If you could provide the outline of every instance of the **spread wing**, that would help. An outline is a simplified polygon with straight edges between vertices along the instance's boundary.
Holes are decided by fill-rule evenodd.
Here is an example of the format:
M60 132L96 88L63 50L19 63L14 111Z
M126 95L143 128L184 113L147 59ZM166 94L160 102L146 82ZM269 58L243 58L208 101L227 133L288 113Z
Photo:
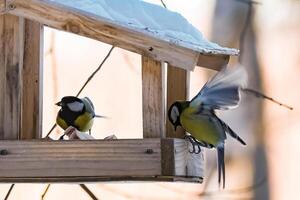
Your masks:
M225 110L237 107L239 103L240 99L240 88L246 85L247 79L247 74L244 68L240 67L233 69L229 69L225 67L224 69L219 72L211 79L206 83L200 91L191 101L190 105L197 108L201 108L201 106L205 106L207 108L212 109L216 109Z

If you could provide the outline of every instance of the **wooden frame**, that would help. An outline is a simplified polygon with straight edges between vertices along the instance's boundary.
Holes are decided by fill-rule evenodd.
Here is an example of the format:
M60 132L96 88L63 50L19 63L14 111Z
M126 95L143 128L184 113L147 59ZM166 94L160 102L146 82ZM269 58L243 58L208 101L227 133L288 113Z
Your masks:
M187 181L202 182L203 169L199 164L195 171L194 165L202 159L201 156L187 156L187 141L178 139L133 139L129 140L118 140L106 141L102 140L80 141L72 141L24 140L20 141L8 140L0 141L0 182L4 183L11 182L82 182L113 181L127 180L136 181Z

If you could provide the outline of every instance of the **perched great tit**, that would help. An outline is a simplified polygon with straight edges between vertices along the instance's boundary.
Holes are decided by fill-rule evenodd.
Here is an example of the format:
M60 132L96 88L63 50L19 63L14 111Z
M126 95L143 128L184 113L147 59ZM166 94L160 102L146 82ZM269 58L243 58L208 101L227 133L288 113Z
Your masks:
M238 140L241 144L246 145L246 144L231 128L216 115L215 109L221 110L225 110L237 107L240 101L240 88L246 83L247 75L244 69L240 67L232 70L225 68L214 76L212 79L207 82L196 96L190 101L177 101L171 105L168 111L168 116L169 120L173 125L176 131L177 126L183 127L191 136L185 136L189 139L193 146L193 153L199 153L200 151L200 146L217 149L218 171L218 179L219 187L221 184L221 178L222 176L223 188L225 187L225 173L224 150L224 145L226 138L226 133ZM195 146L197 146L199 151L196 152Z
M66 96L62 98L60 102L56 103L56 105L61 107L57 115L56 122L59 126L65 130L69 127L72 126L74 127L81 132L85 132L89 131L89 133L91 133L91 129L94 121L94 118L97 117L95 113L94 106L90 99L87 97L82 98L78 98L73 96ZM102 116L97 116L100 117Z

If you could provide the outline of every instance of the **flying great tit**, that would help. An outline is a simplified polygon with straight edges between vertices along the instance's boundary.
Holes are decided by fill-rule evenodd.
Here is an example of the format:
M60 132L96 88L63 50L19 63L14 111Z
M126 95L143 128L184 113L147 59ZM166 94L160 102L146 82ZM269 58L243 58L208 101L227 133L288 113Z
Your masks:
M61 107L57 115L56 122L61 128L65 130L69 127L71 126L75 127L78 131L83 132L87 132L91 133L91 129L93 125L94 119L96 117L103 117L101 116L96 116L93 103L91 101L88 97L80 98L79 98L72 96L66 96L62 98L60 102L56 103L56 105Z
M219 187L221 184L221 178L222 176L223 188L225 187L225 173L224 150L224 145L226 138L226 133L234 138L244 145L246 144L231 128L216 115L215 109L222 110L231 109L237 107L240 101L240 88L246 83L247 75L244 69L240 67L232 70L225 68L215 75L212 79L207 82L196 96L190 101L177 101L171 105L168 111L168 116L169 120L173 125L176 131L176 126L182 126L191 136L185 136L189 139L193 146L193 153L198 153L200 153L200 146L217 149L218 171L218 179ZM198 152L194 149L196 144L199 150Z

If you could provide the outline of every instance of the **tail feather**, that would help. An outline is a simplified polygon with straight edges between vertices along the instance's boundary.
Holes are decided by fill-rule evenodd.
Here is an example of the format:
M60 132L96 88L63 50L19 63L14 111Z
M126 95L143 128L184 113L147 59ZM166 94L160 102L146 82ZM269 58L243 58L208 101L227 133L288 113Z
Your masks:
M222 186L224 190L225 186L225 163L224 159L225 155L224 150L224 143L223 145L219 145L217 148L217 152L218 166L218 179L219 187L221 187L221 178L222 180Z

